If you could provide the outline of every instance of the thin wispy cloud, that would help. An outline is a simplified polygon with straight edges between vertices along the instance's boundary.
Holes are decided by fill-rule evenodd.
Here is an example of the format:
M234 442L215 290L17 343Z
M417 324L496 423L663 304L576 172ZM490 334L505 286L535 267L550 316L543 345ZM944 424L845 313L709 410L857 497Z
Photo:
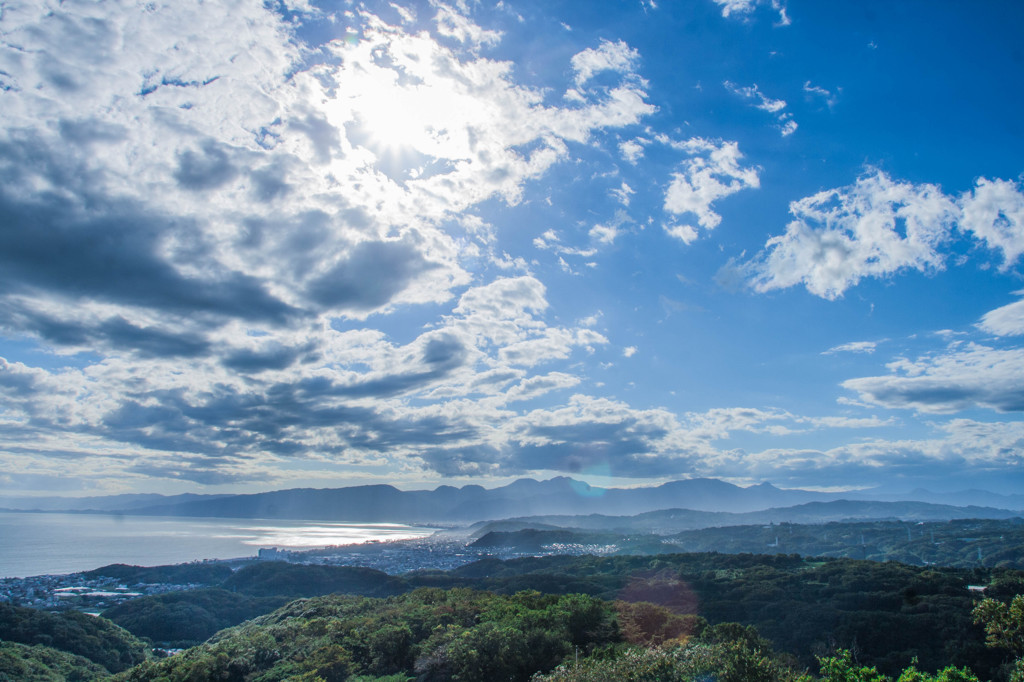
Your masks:
M778 14L777 26L787 26L792 23L787 13L785 4L779 0L712 0L721 7L722 16L728 18L749 18L759 6L763 6L771 9Z
M727 80L722 85L731 93L745 100L755 108L774 115L781 135L786 138L798 129L798 125L790 112L785 111L787 104L785 100L777 99L772 99L764 95L756 84L748 86L739 86Z

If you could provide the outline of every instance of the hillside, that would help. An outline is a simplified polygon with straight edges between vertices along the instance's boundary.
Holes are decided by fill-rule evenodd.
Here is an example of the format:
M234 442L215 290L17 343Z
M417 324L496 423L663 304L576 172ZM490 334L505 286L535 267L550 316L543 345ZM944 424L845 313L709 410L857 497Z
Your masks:
M12 679L99 680L118 668L117 680L348 680L388 682L459 680L704 680L814 682L817 669L826 682L886 682L900 675L901 682L972 682L978 678L1006 682L1016 651L1014 643L1024 599L1024 572L993 568L958 569L839 559L808 559L797 556L702 553L649 556L563 556L479 561L451 571L419 571L397 576L355 567L306 566L269 562L242 568L217 587L136 599L103 614L140 636L170 633L181 644L202 644L170 659L141 662L142 645L104 618L9 609L0 615L8 633L16 632L27 645L0 650L0 672L16 671ZM987 597L983 623L974 619L981 586ZM986 646L985 622L1001 628ZM917 671L945 671L935 677Z
M50 654L34 647L38 646L60 650L91 663L84 663L76 658L69 659L65 656L55 656L61 666L93 670L97 667L110 672L122 671L143 661L146 656L146 646L132 634L108 620L73 611L58 613L52 613L0 603L0 642L24 645L28 648L7 647L4 658L22 660L27 675L35 668L30 660L51 658ZM9 679L22 679L16 675ZM15 669L21 667L12 663Z
M223 632L203 644L167 660L147 662L116 677L119 682L141 682L147 680L228 680L242 682L297 680L404 682L567 680L670 682L814 682L815 678L792 657L783 655L753 628L733 623L711 625L698 616L681 616L659 605L602 600L582 595L556 596L527 591L506 595L463 589L420 589L405 595L382 600L336 595L294 602L272 613ZM855 662L845 649L817 655L813 669L820 669L823 682L889 682L890 678L871 667ZM967 669L947 665L935 676L918 670L929 668L915 658L900 674L900 682L977 682L978 678Z
M1004 520L970 519L937 522L877 521L855 521L812 524L776 523L705 528L668 533L679 518L670 512L633 517L604 518L616 528L616 532L591 529L602 525L591 517L539 517L545 520L570 524L563 529L543 522L533 526L529 518L475 526L469 547L511 553L568 553L648 554L713 551L726 553L786 554L901 562L917 566L936 565L969 568L984 566L1024 569L1024 520L1017 518Z
M302 566L270 562L238 570L227 584L212 589L140 598L109 610L103 614L140 636L184 644L202 642L221 628L269 611L294 598L339 593L395 600L420 588L482 590L508 596L524 590L553 595L584 594L607 601L652 602L676 614L699 616L712 625L731 621L754 627L779 650L792 654L804 667L816 666L816 657L834 647L856 647L860 660L894 674L915 660L933 670L947 665L968 666L984 676L991 676L1003 660L985 647L983 630L972 623L970 613L978 597L967 585L986 585L990 596L1006 598L1024 590L1024 572L993 568L959 569L840 559L805 559L795 555L730 555L704 553L606 557L564 556L479 561L451 571L419 571L397 576L351 567Z

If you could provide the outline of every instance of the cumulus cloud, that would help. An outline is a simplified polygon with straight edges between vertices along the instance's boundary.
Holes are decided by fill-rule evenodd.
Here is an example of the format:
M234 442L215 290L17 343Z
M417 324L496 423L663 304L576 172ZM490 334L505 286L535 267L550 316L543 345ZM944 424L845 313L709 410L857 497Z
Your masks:
M466 5L433 3L433 17L413 32L366 11L321 12L302 2L285 7L261 2L143 4L124 2L4 7L0 66L4 90L4 125L0 131L0 329L68 358L67 369L48 370L5 361L0 371L5 453L32 452L18 467L38 467L46 452L76 452L93 467L130 480L152 476L217 485L281 474L293 458L371 468L413 461L424 452L477 446L509 414L504 407L578 385L576 375L534 367L598 349L608 341L590 328L549 324L544 287L533 277L474 280L463 264L491 246L489 228L471 210L486 200L517 204L524 187L607 129L631 125L651 113L636 51L620 41L587 47L565 65L577 75L562 107L549 103L544 89L518 83L511 63L480 56L503 39L501 33L475 24ZM449 313L410 338L394 339L361 324L430 303ZM300 24L310 17L337 25L339 38L313 44ZM394 5L387 14L411 26L417 17ZM594 238L614 240L613 227Z
M721 216L712 209L712 204L718 200L748 188L756 188L760 185L757 168L741 166L742 155L736 142L707 140L702 138L693 138L687 141L673 144L673 146L691 155L672 176L672 180L666 191L664 205L665 210L675 215L693 214L701 228L708 230L715 228L721 221ZM692 241L696 236L696 230L690 225L667 228L668 232L686 242Z
M833 301L865 277L885 277L905 269L932 271L943 268L944 258L939 249L947 239L957 216L956 204L935 185L893 181L880 170L858 179L853 186L827 191L791 203L790 212L795 218L787 226L785 234L771 238L761 259L749 263L754 289L762 292L802 284L813 294Z
M874 169L849 186L825 191L789 204L793 217L784 234L769 239L762 254L739 267L746 271L755 290L763 292L802 284L813 294L833 301L865 277L887 277L904 270L931 272L943 269L948 255L944 248L959 234L972 237L1002 253L1002 270L1016 263L1024 249L1024 195L1013 182L979 179L975 188L958 197L947 195L937 185L894 180L885 173Z
M606 71L612 71L625 74L632 74L639 59L639 53L621 40L613 43L605 40L596 48L589 48L575 55L571 61L575 76L576 87L582 86L597 74Z
M960 204L962 211L961 228L972 233L974 237L984 242L989 248L1001 251L1003 256L1001 267L1004 271L1017 262L1024 251L1024 195L1015 183L1004 180L989 180L981 177L974 189L961 197Z
M626 140L619 144L619 150L622 158L634 166L643 157L645 146L649 141L642 138L636 138L638 139Z

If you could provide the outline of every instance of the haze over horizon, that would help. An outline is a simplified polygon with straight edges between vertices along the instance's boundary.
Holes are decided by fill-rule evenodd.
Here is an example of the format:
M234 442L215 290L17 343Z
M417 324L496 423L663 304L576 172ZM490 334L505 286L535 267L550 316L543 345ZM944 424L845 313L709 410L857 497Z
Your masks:
M0 8L0 495L236 493L386 483L405 489L569 476L598 486L623 487L696 477L806 489L1024 490L1024 118L1024 4L743 0L317 2L313 0L35 1Z

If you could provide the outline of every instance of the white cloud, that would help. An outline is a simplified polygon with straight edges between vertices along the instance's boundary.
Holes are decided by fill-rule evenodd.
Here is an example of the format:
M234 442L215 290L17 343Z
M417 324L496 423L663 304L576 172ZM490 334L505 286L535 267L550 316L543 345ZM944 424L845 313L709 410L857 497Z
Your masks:
M618 202L627 207L630 205L630 197L636 192L627 183L623 182L619 188L612 189L610 193Z
M741 87L727 80L723 82L724 87L732 93L749 101L755 108L771 113L777 113L786 108L786 102L783 100L777 100L768 98L761 92L756 84L749 86Z
M596 74L606 71L613 71L624 75L633 74L640 54L621 40L613 43L606 40L601 42L599 48L589 48L575 55L572 59L572 66L575 73L575 82L578 88L584 85Z
M510 401L518 401L534 399L554 391L572 388L580 383L579 377L559 372L552 372L547 374L527 378L509 389L506 393L506 398Z
M858 394L859 399L867 403L893 408L913 409L920 412L947 413L981 407L1003 412L1024 412L1024 349L1001 350L976 344L962 345L955 343L942 353L911 360L903 358L888 364L889 375L845 380L841 386Z
M718 5L722 7L722 13L723 17L730 17L733 13L740 14L747 14L753 11L758 4L758 0L714 0Z
M963 418L932 425L936 437L911 440L868 439L821 450L773 448L754 453L726 452L715 458L719 471L731 471L738 476L749 476L755 480L765 477L784 484L800 486L818 481L843 479L851 482L875 484L903 480L918 483L924 478L947 480L952 475L963 477L965 473L978 468L1016 473L1024 462L1024 422L980 422Z
M623 349L623 357L629 358L636 354L637 350L638 350L636 346L629 346Z
M741 16L750 16L758 6L767 5L779 14L779 19L776 26L786 26L790 25L791 21L787 14L785 4L780 0L712 0L722 8L722 16L728 18L734 15Z
M975 237L985 242L989 248L1001 250L1003 257L1003 262L1001 267L1004 271L1017 262L1024 249L1024 195L1012 181L980 179L972 192L966 193L960 199L962 213L961 228L974 234Z
M732 93L744 99L752 106L758 109L775 115L781 135L785 137L790 135L797 130L798 126L792 117L791 113L783 111L787 105L786 101L778 99L771 99L764 95L756 84L749 86L739 86L727 80L723 82L724 87Z
M639 160L644 154L645 145L650 141L643 138L637 138L624 141L619 144L619 148L622 158L632 165L636 165Z
M584 258L588 258L596 254L597 250L591 247L574 247L562 243L562 238L558 232L549 229L540 236L533 239L534 248L551 251L562 256L576 256ZM613 241L616 234L614 227L608 228L596 226L590 230L590 236L599 240L603 236L610 236Z
M1024 300L1020 300L990 311L984 315L978 325L983 330L996 336L1019 336L1024 335ZM1016 292L1019 294L1024 292Z
M809 80L804 82L803 91L818 98L823 101L830 110L836 105L838 95L822 87L813 85Z
M398 5L394 3L389 3L389 6L397 12L402 19L403 23L410 24L415 22L416 18L415 12L412 9Z
M612 244L619 233L616 225L610 225L598 224L593 226L589 232L589 236L595 241L602 244Z
M844 352L873 354L877 347L877 342L869 341L861 341L859 342L850 342L833 347L823 352L822 355L832 354Z
M465 269L493 249L494 229L473 210L485 200L519 201L525 184L572 157L569 143L587 144L598 131L635 123L653 110L635 68L639 55L623 43L603 43L576 56L576 99L568 106L549 105L544 90L517 82L512 64L478 56L502 35L474 24L463 6L435 3L432 30L406 31L366 11L338 13L338 40L308 45L299 21L258 0L224 3L187 0L161 5L115 2L4 6L0 67L5 88L0 167L0 329L71 357L84 367L51 371L6 361L0 371L4 452L32 452L22 466L30 471L57 445L91 467L128 481L151 477L215 485L282 475L294 459L397 470L424 448L485 440L509 401L543 396L582 380L563 371L534 376L531 368L608 344L596 330L547 324L545 288L529 275L479 282ZM413 338L396 341L359 323L427 302L451 311ZM529 273L525 260L495 255L492 264L510 272ZM387 15L411 24L417 17L393 6ZM306 2L287 6L312 15Z
M934 185L896 182L880 171L862 177L852 186L823 192L792 203L789 210L795 219L788 224L785 234L768 240L763 258L750 264L754 288L761 292L803 284L811 293L832 300L865 277L884 277L905 269L926 271L942 269L944 258L937 248L946 240L957 213L955 204Z
M673 145L684 150L692 156L672 176L672 181L666 191L664 209L676 215L690 213L696 216L701 227L711 230L721 222L721 216L712 209L712 204L718 200L747 188L756 188L760 186L757 168L740 166L743 155L739 152L738 143L726 141L710 141L699 137ZM679 228L665 228L672 234L681 238L688 236L693 230L686 226Z
M496 45L501 41L502 33L498 31L484 29L474 23L464 14L465 10L458 11L441 3L435 3L438 9L435 19L439 33L475 47ZM403 20L409 21L403 13Z
M667 234L681 241L685 244L692 244L699 236L697 230L692 226L688 224L667 223L663 227Z
M937 185L896 181L876 169L858 179L854 185L830 190L790 203L790 212L795 218L787 226L785 234L769 239L764 252L744 266L755 289L762 292L802 284L812 293L832 301L866 277L885 277L907 269L929 272L944 269L947 253L941 249L952 240L954 228L1002 252L1004 271L1024 253L1024 196L1012 182L980 179L975 189L957 198L945 194Z

